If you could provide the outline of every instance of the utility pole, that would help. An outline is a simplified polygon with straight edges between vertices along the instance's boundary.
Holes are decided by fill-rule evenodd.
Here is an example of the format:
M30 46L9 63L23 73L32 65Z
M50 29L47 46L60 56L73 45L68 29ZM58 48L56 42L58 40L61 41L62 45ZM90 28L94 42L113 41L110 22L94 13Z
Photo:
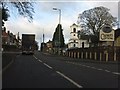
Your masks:
M45 49L44 40L44 28L43 31L43 52L45 51L44 47Z

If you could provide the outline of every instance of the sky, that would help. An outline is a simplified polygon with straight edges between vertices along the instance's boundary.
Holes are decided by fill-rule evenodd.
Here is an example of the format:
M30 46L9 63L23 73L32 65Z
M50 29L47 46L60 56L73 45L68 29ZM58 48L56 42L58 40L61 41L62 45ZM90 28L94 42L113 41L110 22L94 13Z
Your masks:
M39 44L39 46L42 41L43 37L42 39L43 32L45 35L45 42L52 40L54 32L55 32L55 28L56 28L59 22L59 11L55 10L52 9L55 8L61 9L61 22L63 30L63 34L65 39L65 43L68 43L70 36L70 27L72 24L77 22L78 16L81 13L86 10L87 10L91 9L95 7L102 6L106 7L111 10L110 11L110 12L113 16L118 18L118 1L120 0L99 0L101 1L95 0L85 0L87 1L79 0L42 0L28 0L36 3L33 4L35 13L34 12L33 18L33 22L31 23L27 20L28 19L23 17L19 15L18 14L17 9L13 8L15 7L10 6L10 16L8 20L5 24L5 25L7 29L8 30L14 34L17 35L18 31L20 35L20 38L22 34L31 33L36 35L36 40ZM26 0L22 0L24 1Z

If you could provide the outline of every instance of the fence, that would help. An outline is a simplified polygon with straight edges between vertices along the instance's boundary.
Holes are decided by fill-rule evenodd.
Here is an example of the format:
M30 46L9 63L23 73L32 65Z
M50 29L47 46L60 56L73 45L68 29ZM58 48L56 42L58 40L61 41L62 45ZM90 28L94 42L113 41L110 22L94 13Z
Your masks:
M120 47L113 47L110 46L106 47L98 47L84 48L71 49L67 50L67 53L66 51L65 56L67 56L73 58L88 59L96 60L103 61L120 61Z

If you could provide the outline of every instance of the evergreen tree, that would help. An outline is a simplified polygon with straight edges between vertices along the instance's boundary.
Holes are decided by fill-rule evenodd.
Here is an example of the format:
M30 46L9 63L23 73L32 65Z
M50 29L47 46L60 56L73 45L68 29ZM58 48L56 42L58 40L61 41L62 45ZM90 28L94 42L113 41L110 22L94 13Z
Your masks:
M61 24L58 24L56 28L53 36L53 41L52 39L53 43L53 47L58 47L56 48L60 47L60 48L64 47L65 43L64 42L64 38L62 26ZM59 30L60 30L60 31L59 32Z

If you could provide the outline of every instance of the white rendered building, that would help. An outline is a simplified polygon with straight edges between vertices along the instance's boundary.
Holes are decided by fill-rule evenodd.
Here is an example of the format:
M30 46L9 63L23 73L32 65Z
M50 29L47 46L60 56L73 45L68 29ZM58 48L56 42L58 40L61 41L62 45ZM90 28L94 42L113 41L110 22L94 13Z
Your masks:
M83 48L81 47L88 48L89 46L89 38L85 36L86 37L78 38L78 31L81 31L81 28L77 25L75 23L71 26L70 27L70 31L71 29L70 33L70 37L68 45L68 49L77 48Z

